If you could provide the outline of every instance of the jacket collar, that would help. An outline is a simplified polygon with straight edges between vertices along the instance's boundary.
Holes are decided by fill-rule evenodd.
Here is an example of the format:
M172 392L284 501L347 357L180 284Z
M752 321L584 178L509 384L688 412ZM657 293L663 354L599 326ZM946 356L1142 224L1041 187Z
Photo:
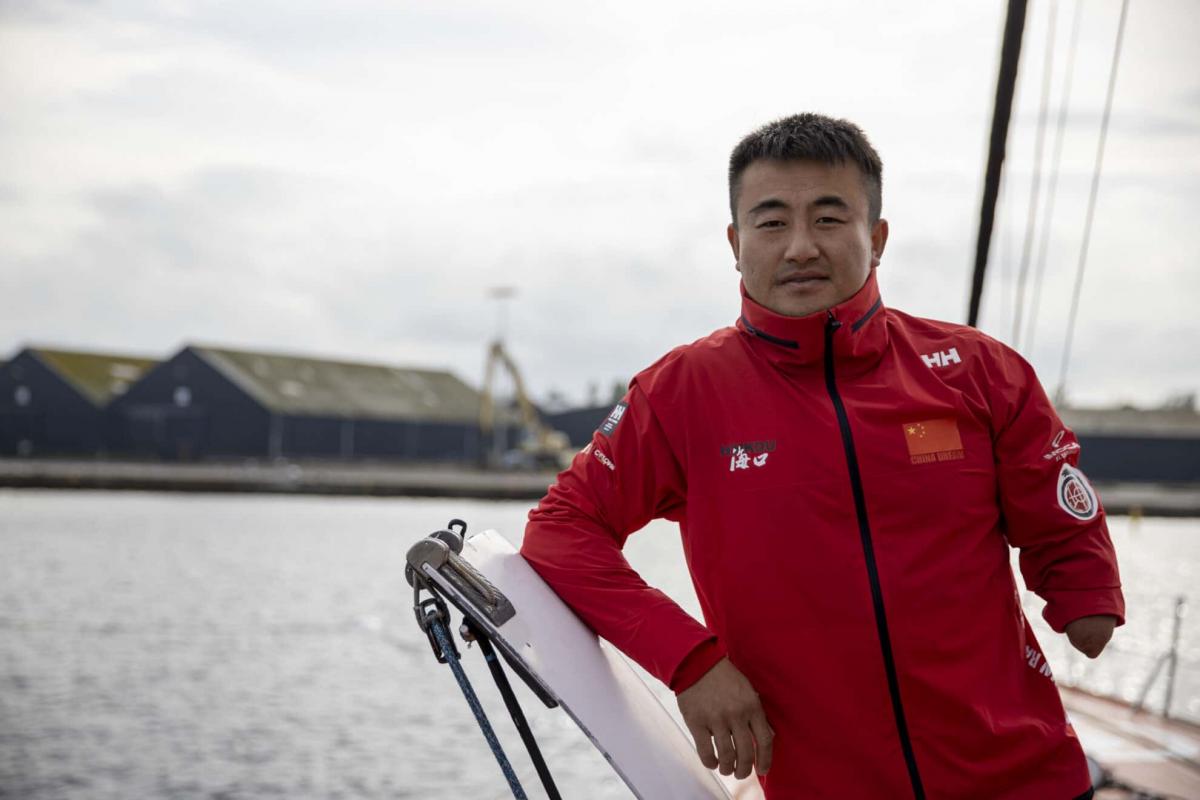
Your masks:
M803 364L820 361L824 356L826 326L831 318L840 324L833 334L834 359L840 362L874 362L887 346L888 338L885 309L878 289L875 269L872 269L863 287L851 297L832 308L801 317L790 317L773 312L750 298L742 285L742 313L736 327L756 344L758 349L773 361Z

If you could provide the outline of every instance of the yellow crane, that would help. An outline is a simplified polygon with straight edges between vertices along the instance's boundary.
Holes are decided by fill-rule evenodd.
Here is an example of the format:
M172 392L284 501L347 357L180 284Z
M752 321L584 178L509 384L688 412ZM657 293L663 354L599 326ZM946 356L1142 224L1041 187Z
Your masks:
M493 386L497 364L508 372L513 382L520 415L522 436L517 450L524 455L526 462L535 467L565 469L573 458L574 452L566 435L546 425L540 418L526 391L519 369L499 338L489 345L481 397L479 424L484 444L493 441L496 425L495 399L493 393Z

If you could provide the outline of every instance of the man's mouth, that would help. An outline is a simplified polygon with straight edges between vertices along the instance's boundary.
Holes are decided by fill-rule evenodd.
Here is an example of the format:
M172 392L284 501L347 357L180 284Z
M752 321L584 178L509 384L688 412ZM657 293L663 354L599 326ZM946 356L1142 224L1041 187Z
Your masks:
M785 277L777 281L781 285L811 285L821 281L829 280L827 276L820 274L798 274Z

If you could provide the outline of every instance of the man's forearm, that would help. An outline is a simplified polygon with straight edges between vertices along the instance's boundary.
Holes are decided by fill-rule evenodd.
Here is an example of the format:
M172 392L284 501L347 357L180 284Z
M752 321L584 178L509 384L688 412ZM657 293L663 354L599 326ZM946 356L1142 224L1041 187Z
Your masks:
M699 646L713 639L713 634L662 592L648 585L624 558L612 537L593 523L575 520L569 523L536 519L536 513L527 528L521 552L534 569L586 624L668 686L681 663Z

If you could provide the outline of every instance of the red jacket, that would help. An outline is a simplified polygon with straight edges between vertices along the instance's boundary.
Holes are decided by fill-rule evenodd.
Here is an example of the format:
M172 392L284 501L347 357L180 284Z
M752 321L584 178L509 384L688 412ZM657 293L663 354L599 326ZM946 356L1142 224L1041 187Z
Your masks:
M1124 613L1116 564L1102 508L1076 466L1079 446L1051 407L1031 367L1016 353L973 328L921 319L883 307L873 272L858 294L828 311L796 319L777 315L744 296L739 323L671 352L635 378L627 395L530 516L521 553L588 625L678 692L690 685L726 653L757 690L776 735L772 770L763 782L768 798L1004 798L1071 800L1090 787L1085 761L1037 642L1022 612L1006 545L1018 546L1025 583L1047 601L1043 616L1056 631L1083 615ZM677 521L706 624L702 625L640 579L619 552L627 536L658 516Z

